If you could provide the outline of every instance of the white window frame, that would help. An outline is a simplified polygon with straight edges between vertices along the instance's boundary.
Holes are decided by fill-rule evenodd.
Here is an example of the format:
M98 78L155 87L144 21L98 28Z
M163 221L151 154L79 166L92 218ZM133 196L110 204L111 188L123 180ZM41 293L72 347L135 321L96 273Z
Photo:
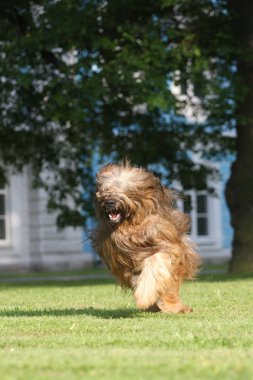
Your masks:
M5 220L5 239L0 239L0 247L3 246L9 245L10 243L10 229L9 210L9 203L8 194L9 196L8 188L6 187L2 188L0 188L0 194L4 196L4 203L5 211L5 215L3 216L0 215L0 219L3 220Z
M193 191L188 191L185 193L185 197L190 196L191 200L191 209L189 213L191 220L191 230L190 235L193 240L199 244L213 244L214 240L214 232L212 222L213 218L212 217L212 203L213 199L212 198L208 193L207 191L197 191L191 190ZM206 195L207 199L207 213L206 211L207 219L207 231L208 231L207 235L198 235L197 230L197 195ZM184 200L182 200L179 205L180 210L184 210Z

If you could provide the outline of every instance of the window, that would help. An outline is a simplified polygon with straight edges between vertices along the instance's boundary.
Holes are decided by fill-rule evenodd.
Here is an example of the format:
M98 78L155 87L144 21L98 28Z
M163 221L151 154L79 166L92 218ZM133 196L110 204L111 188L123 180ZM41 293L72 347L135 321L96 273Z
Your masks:
M183 212L187 214L191 215L192 211L192 199L191 194L190 196L189 194L184 197L183 208ZM192 231L192 226L190 226L189 234L190 233L191 235Z
M208 236L208 213L207 198L207 194L197 194L196 197L196 209L197 229L197 235L200 236Z
M191 219L191 230L189 231L193 238L197 239L198 238L208 238L210 235L210 229L209 222L210 214L208 204L208 197L207 192L203 191L199 192L191 191L184 197L183 208L184 212L190 215Z
M7 220L6 203L6 190L2 187L0 187L0 242L8 240L7 239Z

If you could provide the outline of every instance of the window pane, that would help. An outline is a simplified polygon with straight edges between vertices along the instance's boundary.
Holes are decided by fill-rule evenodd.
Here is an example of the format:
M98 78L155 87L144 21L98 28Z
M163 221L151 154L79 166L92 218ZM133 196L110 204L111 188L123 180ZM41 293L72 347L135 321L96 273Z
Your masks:
M204 194L201 194L197 195L197 212L198 214L203 213L207 213L207 196Z
M4 199L4 195L2 194L0 194L0 215L5 215L5 208Z
M5 240L6 238L6 233L5 224L5 220L0 220L0 240Z
M188 195L184 197L183 207L183 211L188 214L190 213L192 209L192 204L191 197L192 196Z
M197 220L197 235L200 236L207 236L208 234L208 222L206 217L198 217Z

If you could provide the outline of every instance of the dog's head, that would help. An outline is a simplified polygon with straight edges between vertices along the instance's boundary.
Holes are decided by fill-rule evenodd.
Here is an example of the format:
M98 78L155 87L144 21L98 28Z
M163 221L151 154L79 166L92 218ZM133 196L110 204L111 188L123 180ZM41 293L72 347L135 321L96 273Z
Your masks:
M171 204L172 198L171 193L160 184L160 180L150 172L141 168L133 167L127 162L120 164L110 164L101 168L97 175L97 187L95 203L97 216L104 224L115 227L127 220L130 223L139 221L146 215L151 214L156 212L160 202L169 197Z

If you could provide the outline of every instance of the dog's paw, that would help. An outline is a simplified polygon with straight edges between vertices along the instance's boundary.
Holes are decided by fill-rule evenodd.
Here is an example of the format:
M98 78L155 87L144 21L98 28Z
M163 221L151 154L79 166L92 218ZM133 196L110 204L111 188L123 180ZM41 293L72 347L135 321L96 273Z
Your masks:
M190 307L186 305L182 305L182 308L178 311L181 313L188 313L193 312L193 309Z
M182 302L174 303L170 303L159 300L157 303L160 310L165 313L189 313L193 311L194 310L190 307L181 303Z

